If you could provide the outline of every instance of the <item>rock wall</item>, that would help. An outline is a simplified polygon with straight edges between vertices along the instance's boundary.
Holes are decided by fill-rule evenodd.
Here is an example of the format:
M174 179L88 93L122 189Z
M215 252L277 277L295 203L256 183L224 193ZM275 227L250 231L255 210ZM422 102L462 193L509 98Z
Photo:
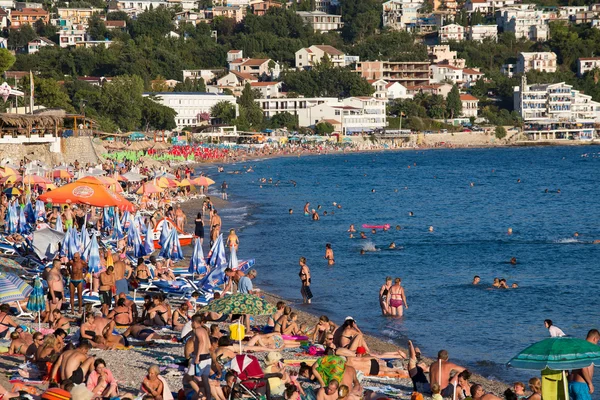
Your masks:
M91 137L72 137L68 138L62 138L60 144L60 152L51 152L51 144L0 144L0 160L18 165L23 158L30 160L39 160L48 165L55 165L65 163L70 164L77 160L82 164L89 162L95 164L101 160L100 157L105 151L101 145L93 143Z

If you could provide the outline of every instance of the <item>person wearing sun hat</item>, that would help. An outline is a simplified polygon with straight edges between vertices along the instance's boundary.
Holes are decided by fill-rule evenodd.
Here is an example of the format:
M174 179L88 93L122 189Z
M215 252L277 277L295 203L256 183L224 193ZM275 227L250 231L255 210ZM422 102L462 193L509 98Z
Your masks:
M282 378L275 377L268 379L271 395L282 396L286 388L285 384L290 382L289 376L283 367L282 360L283 359L281 353L277 352L269 352L265 360L266 367L264 371L266 375L267 374L278 373L282 374Z

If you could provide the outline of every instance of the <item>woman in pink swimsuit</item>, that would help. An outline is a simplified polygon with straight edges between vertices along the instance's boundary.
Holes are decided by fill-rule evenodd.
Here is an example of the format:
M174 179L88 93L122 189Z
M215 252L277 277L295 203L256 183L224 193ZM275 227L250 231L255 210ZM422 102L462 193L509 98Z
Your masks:
M401 278L396 278L393 286L389 289L389 293L387 298L388 302L388 308L390 311L392 316L396 316L401 317L403 314L403 306L408 308L405 295L404 289L401 285Z

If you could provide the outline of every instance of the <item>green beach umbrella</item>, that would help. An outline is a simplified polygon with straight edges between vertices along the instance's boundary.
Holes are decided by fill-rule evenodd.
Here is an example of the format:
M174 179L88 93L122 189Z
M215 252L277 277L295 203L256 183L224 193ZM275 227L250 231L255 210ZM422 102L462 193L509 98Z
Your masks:
M564 398L569 399L566 370L571 370L584 368L593 365L600 365L600 347L582 339L565 337L556 337L554 338L547 338L528 347L510 360L508 364L516 368L529 369L550 372L546 370L562 371L562 387L564 391Z
M228 295L222 298L213 301L202 309L203 312L212 312L226 314L266 315L274 314L277 311L275 307L263 299L255 295L242 293L237 293L232 295Z
M516 368L540 370L547 368L555 370L569 370L585 368L593 364L600 365L600 347L584 340L576 338L564 337L557 337L555 338L547 338L528 347L510 360L508 364Z

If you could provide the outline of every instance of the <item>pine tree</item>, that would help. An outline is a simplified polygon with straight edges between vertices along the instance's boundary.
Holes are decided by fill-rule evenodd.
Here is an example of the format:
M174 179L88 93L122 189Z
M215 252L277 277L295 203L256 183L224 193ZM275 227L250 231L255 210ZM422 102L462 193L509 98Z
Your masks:
M451 120L455 117L460 115L462 111L462 103L460 97L460 93L458 88L456 84L454 84L450 92L447 97L446 104L447 111L450 112Z

